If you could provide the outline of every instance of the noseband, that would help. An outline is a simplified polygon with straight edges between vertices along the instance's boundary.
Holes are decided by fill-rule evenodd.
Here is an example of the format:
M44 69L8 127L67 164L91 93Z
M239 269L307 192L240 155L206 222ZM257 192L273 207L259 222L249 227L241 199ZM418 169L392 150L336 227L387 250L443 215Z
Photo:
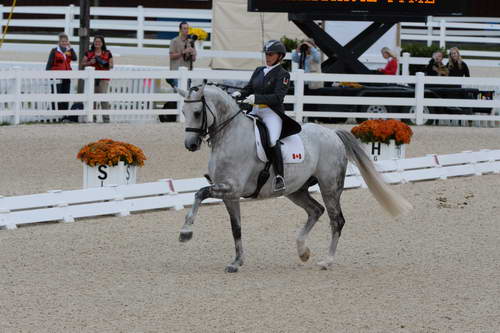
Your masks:
M196 128L186 127L184 132L191 132L198 133L200 138L203 139L208 135L211 136L206 140L209 144L218 133L223 129L237 116L245 110L241 109L235 114L228 119L223 122L219 125L217 125L217 119L214 113L207 104L204 95L198 100L184 100L184 103L202 103L202 111L201 109L202 116L202 123L200 128ZM213 123L209 128L207 118L207 108L213 117L214 121Z

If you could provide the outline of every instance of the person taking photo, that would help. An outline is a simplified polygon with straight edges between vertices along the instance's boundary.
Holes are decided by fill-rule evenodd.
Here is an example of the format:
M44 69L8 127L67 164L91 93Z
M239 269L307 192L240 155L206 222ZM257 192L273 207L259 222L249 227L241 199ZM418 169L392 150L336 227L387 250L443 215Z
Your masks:
M321 56L319 51L317 47L312 39L307 39L298 45L296 49L292 51L292 61L298 64L299 69L303 69L305 73L321 73ZM322 87L323 83L319 81L315 82L305 82L305 90L312 89L317 89Z
M171 40L170 45L169 58L170 56L170 70L177 70L181 67L186 67L190 70L194 69L193 68L193 64L196 60L196 55L197 55L194 43L197 37L193 35L189 35L189 24L184 21L179 24L179 36ZM178 79L167 79L167 82L173 87L177 87L178 83Z

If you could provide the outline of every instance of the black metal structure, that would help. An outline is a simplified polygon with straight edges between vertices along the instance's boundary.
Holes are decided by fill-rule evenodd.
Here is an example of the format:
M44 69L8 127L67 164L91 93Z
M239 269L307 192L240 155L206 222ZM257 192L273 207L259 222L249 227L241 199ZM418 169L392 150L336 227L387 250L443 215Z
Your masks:
M480 16L493 17L498 17L500 7L497 0L248 0L248 10L256 12L279 12L316 14L320 16L328 13L333 16L336 16L335 20L362 21L379 21L390 20L396 18L401 21L424 21L426 16L467 16L476 17Z
M308 37L313 38L318 46L329 58L322 65L322 71L326 73L343 73L366 74L371 71L357 59L392 27L397 23L403 21L425 21L428 15L439 16L477 16L481 14L478 10L479 4L491 9L490 15L499 11L498 0L387 0L372 0L368 1L346 0L332 0L328 1L320 0L248 0L248 10L256 12L289 12L289 20L294 22ZM370 21L374 22L346 45L342 46L315 23L314 20L329 20Z
M339 43L327 33L312 20L307 18L307 14L289 14L289 19L295 23L308 37L313 38L318 47L330 58L321 64L322 72L327 73L344 73L367 74L371 71L363 64L358 59L364 52L396 24L396 22L374 22L347 44L343 46Z

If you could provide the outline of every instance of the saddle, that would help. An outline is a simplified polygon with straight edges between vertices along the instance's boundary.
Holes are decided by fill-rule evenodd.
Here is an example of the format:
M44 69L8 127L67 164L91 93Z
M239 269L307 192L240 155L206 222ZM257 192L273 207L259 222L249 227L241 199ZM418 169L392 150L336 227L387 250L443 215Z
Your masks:
M279 143L281 147L284 164L303 163L305 156L305 152L302 140L298 134L295 134L279 140ZM269 157L271 153L270 146L269 134L265 124L258 116L246 114L250 118L254 121L257 153L258 158L263 162L269 162Z
M250 118L254 121L257 153L259 159L266 163L264 168L260 173L258 177L256 189L253 194L245 198L256 198L267 181L271 175L269 171L271 164L270 160L271 152L269 134L268 130L264 122L258 117L258 116L246 114L246 116ZM281 139L278 143L281 147L284 164L291 163L301 163L304 159L304 147L301 139L297 134Z

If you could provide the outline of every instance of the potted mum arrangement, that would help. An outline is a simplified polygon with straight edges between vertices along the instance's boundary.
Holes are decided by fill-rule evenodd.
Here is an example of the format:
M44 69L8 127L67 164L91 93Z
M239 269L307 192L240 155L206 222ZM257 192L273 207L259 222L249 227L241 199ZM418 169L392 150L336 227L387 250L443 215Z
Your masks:
M147 158L139 147L125 142L116 141L109 139L100 139L102 140L90 143L81 148L77 155L77 158L83 162L84 170L83 188L96 187L102 187L108 185L113 185L136 184L136 179L137 167L143 166L144 162Z
M351 133L359 139L362 143L366 153L370 156L373 161L388 159L398 159L405 158L405 145L410 143L413 133L410 127L401 121L393 119L388 120L378 119L374 119L365 121L359 125L352 128Z

